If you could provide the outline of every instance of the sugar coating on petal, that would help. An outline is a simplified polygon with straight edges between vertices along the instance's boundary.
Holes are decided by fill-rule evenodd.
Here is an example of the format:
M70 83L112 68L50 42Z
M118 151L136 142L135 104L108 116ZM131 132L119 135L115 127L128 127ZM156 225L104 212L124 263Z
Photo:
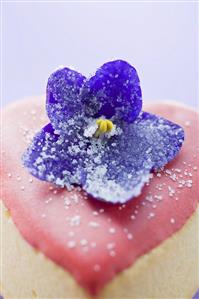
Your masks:
M70 134L60 135L56 135L51 125L44 128L35 138L32 144L24 156L24 162L32 174L41 179L53 182L57 185L71 189L74 184L82 186L82 188L94 197L102 200L114 203L123 203L130 199L139 195L145 183L150 180L150 170L160 168L175 157L181 146L184 138L184 133L181 127L155 115L143 112L135 122L128 126L121 122L117 129L117 133L113 136L103 136L96 138L89 134L85 136L85 130L77 126L77 131L70 130L70 123L66 131ZM86 119L88 124L90 119Z
M124 127L121 135L103 141L100 148L95 152L95 145L91 143L93 155L97 155L98 165L96 165L95 160L89 162L86 169L87 177L85 186L83 186L87 192L100 199L115 203L118 202L122 203L130 199L139 195L143 186L150 179L150 170L160 168L173 159L178 152L184 139L184 132L182 128L160 117L147 113L142 113L138 119L132 124Z
M79 139L78 134L56 135L50 123L40 131L34 138L32 143L26 151L23 156L23 161L24 165L28 168L31 174L42 180L52 182L61 187L65 186L70 189L74 183L80 185L84 176L84 170L83 166L84 162L84 158L83 154L85 153L84 147L86 146L86 143L82 142L80 137Z
M87 81L81 91L81 97L84 104L85 114L96 117L104 116L107 118L115 120L123 120L128 122L132 122L136 119L140 112L142 107L142 98L139 78L135 68L126 62L121 60L118 60L106 63L101 67L97 70L96 74Z
M74 122L73 117L77 115L79 116L76 120L80 121L80 122L84 120L84 111L82 107L81 101L80 94L81 89L86 79L84 76L77 72L68 68L62 68L53 73L50 77L48 81L47 88L47 92L46 107L48 115L54 128L61 130L60 131L65 130L65 123L69 121Z

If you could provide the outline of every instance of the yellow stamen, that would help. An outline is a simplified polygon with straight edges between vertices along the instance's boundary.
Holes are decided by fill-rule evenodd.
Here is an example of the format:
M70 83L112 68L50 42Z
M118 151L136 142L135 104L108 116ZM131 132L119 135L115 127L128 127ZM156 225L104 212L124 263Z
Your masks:
M98 126L98 128L94 135L95 137L99 137L101 135L111 131L112 130L114 126L112 122L112 121L104 119L98 119L96 122Z
M109 133L113 128L114 126L112 122L113 121L107 120L106 120L107 124L107 129Z

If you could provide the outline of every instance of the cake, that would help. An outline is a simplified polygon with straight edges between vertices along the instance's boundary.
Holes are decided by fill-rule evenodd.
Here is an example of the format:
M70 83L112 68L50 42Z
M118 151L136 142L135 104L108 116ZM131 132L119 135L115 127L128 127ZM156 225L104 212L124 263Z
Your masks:
M1 293L5 299L18 298L78 298L85 299L94 298L103 299L107 298L178 299L191 299L199 287L198 274L198 212L197 208L199 196L198 185L198 166L199 140L198 136L199 118L198 114L195 110L177 103L161 102L145 105L144 110L160 115L182 126L185 131L185 141L177 157L158 172L151 173L150 181L145 185L139 196L125 203L113 205L105 202L97 201L77 187L70 192L51 183L38 180L28 173L27 169L22 166L21 157L36 132L48 122L44 106L44 97L34 97L13 103L3 110L3 137L1 174L2 182L2 228L2 260Z

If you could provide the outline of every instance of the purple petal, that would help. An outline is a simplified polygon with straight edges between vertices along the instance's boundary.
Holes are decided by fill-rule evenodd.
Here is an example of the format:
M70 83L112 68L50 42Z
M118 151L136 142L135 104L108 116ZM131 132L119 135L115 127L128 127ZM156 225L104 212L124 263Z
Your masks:
M192 299L199 299L199 290L198 290Z
M26 151L23 156L23 161L24 165L28 168L29 172L36 177L42 180L52 182L62 187L65 186L69 186L72 184L81 184L84 177L85 177L84 172L82 165L84 162L83 155L80 151L85 152L83 148L85 144L83 144L80 146L78 137L74 134L61 136L56 134L51 124L47 124L34 138L32 143Z
M84 115L80 97L79 96L82 87L85 81L85 77L79 73L68 68L64 68L58 70L52 74L49 78L47 86L47 94L46 107L48 115L50 120L53 125L53 127L60 131L65 131L65 125L67 121L74 117L78 115ZM84 117L78 117L79 120Z
M25 153L23 157L24 164L34 176L40 179L52 182L57 185L71 187L72 184L82 185L84 189L95 198L109 202L116 203L123 203L139 195L143 186L149 179L151 170L159 168L166 164L176 156L182 145L184 138L184 132L181 127L167 120L149 113L143 112L134 123L128 125L123 123L118 127L114 136L105 136L102 138L86 138L81 131L70 131L66 134L61 136L56 134L51 124L44 127L35 137L32 143Z
M130 199L139 195L144 185L149 179L151 169L156 169L162 167L175 157L182 145L184 138L184 132L181 127L169 121L155 115L143 112L133 124L123 126L121 134L108 139L102 140L100 145L97 146L99 150L87 164L86 169L87 176L83 188L90 194L96 198L113 203L123 203ZM94 140L91 144L91 152L95 152L94 150L96 146Z
M148 155L153 162L153 169L158 169L162 167L172 160L173 160L180 150L184 139L184 132L183 128L176 124L168 120L156 115L147 112L143 112L137 120L138 126L142 128L144 137L149 146L147 151Z
M103 115L107 118L113 118L123 120L128 122L132 122L136 119L139 114L141 110L142 104L142 98L139 78L135 68L126 62L121 60L118 60L106 63L101 67L97 71L95 75L86 83L82 91L82 100L86 107L85 108L88 115L91 116L98 117Z

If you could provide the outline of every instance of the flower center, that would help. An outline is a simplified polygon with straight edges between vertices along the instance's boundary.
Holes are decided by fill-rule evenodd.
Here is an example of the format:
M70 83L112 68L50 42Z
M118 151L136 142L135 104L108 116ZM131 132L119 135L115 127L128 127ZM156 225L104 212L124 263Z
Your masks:
M98 119L96 122L98 126L98 129L96 131L94 135L95 137L99 137L101 135L111 131L113 129L114 125L115 124L111 123L113 122L107 119Z

